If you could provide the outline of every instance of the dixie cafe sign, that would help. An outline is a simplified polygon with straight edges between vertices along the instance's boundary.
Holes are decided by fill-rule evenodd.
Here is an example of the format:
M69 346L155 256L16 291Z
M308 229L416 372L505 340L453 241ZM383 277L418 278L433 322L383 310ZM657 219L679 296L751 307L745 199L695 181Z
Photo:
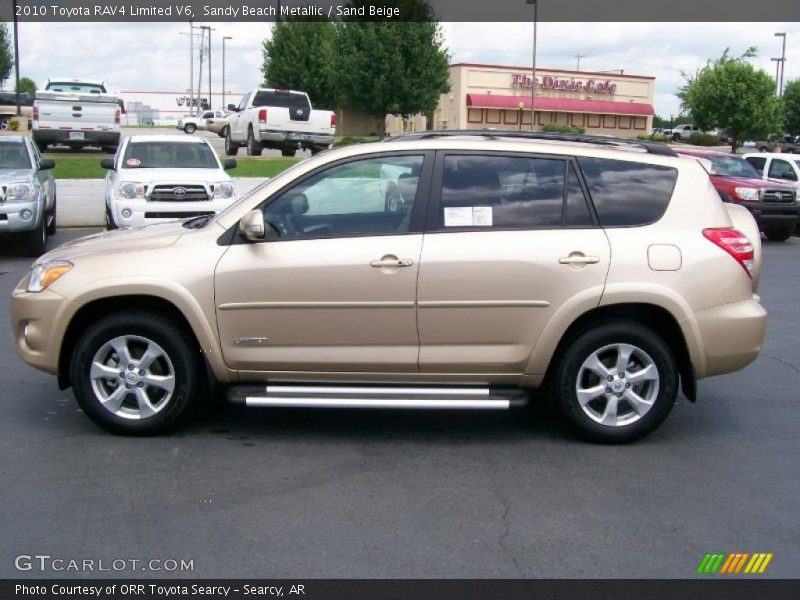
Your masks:
M599 81L591 78L587 81L579 80L572 78L567 79L554 76L547 75L542 77L536 77L536 86L546 90L552 90L578 92L602 93L613 94L617 91L617 84L610 81ZM532 76L521 74L512 74L512 87L532 88Z

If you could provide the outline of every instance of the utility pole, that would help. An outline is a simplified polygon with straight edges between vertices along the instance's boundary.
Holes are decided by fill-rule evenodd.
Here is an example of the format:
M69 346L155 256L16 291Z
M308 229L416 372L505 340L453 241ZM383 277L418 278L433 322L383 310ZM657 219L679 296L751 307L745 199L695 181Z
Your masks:
M780 79L778 85L778 97L781 97L783 94L783 80L785 65L786 58L785 57L786 39L786 35L785 31L780 33L775 33L774 36L778 37L782 37L782 52L780 60L779 58L780 72Z
M201 103L201 94L202 78L203 62L204 50L203 45L204 37L201 31L201 39L199 53L199 59L198 88L197 107L198 113L202 112Z
M208 44L207 48L208 60L208 91L209 95L208 100L208 108L211 109L212 107L212 101L211 72L211 31L214 31L210 26L204 25L205 26L200 26L200 30L207 31L208 37ZM205 38L201 33L201 40ZM202 60L202 52L201 54L201 62ZM202 46L202 40L200 45Z
M580 71L580 65L581 59L587 57L587 55L584 55L579 53L575 55L575 57L577 62L576 67L576 71Z
M21 116L20 80L19 57L18 31L17 6L16 0L14 0L14 4L13 8L14 12L14 19L13 23L14 29L14 62L15 66L16 92L16 115Z
M772 61L776 63L776 75L775 79L776 85L776 96L780 98L781 92L781 84L779 80L779 76L781 69L782 58L771 58L771 62Z
M179 32L180 35L188 35L190 40L190 62L189 93L189 100L188 107L190 115L194 115L195 109L199 107L199 101L200 91L198 87L197 98L195 96L194 91L194 39L196 35L195 31L201 28L193 25L191 20L190 23L190 33Z
M533 5L533 34L532 65L531 106L531 122L530 127L531 131L534 131L535 123L535 102L536 80L536 69L537 31L538 9L538 0L526 0L526 4Z
M226 53L225 46L226 40L230 40L234 39L230 36L223 36L222 39L222 110L225 111L227 110L227 105L225 101L226 89L225 77L226 69Z

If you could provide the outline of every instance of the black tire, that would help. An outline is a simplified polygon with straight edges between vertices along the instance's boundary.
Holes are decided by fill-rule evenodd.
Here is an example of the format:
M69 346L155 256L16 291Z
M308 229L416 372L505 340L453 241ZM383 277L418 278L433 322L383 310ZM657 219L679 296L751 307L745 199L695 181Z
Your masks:
M676 133L672 135L672 141L679 141L682 139L680 134Z
M764 232L768 240L776 242L784 242L790 238L793 232L794 227L790 226L786 226L784 227L770 227L765 229Z
M87 416L104 429L114 433L128 435L154 435L162 433L174 426L188 415L201 397L205 388L205 376L197 343L192 334L169 318L153 312L132 310L108 315L91 325L79 339L73 352L70 367L70 375L75 398ZM162 349L171 362L174 373L174 388L171 396L155 414L137 419L126 418L113 413L105 408L95 394L89 374L92 362L97 352L109 341L119 336L135 336L154 342ZM135 403L130 394L125 402ZM127 374L126 366L121 365L121 370Z
M327 147L323 146L314 146L310 148L310 152L312 156L314 156L328 149Z
M261 156L263 148L261 144L255 140L253 131L252 127L248 129L247 142L246 147L248 156Z
M296 148L288 147L284 147L282 148L281 149L281 155L285 157L294 157L296 154L297 150Z
M4 131L9 129L9 125L11 118L7 117L4 117L0 118L0 130Z
M34 142L37 148L40 152L40 153L44 153L49 145L47 143L38 141L34 139Z
M102 151L109 154L116 154L117 148L117 146L102 146Z
M225 138L224 151L227 156L235 156L238 154L239 146L233 142L231 137L230 128L226 126L225 131Z
M24 251L26 256L33 257L38 257L46 252L47 231L46 220L46 215L42 215L39 226L34 230L27 233L24 238Z
M47 225L46 232L48 236L52 236L56 234L57 227L56 223L57 213L57 199L54 191L53 206L51 210L45 214Z
M184 126L184 132L188 134L193 134L195 133L197 129L196 125L192 123L189 123Z
M113 217L107 205L105 210L106 220L106 226L108 231L114 230L119 228L114 221Z
M69 149L73 152L77 152L81 151L83 147L82 145L74 144L68 144Z
M759 148L760 153L761 152L764 153L768 152L768 147L764 146L763 146Z
M600 322L574 337L558 360L550 384L550 391L556 406L569 425L584 439L601 443L627 443L640 439L658 427L668 415L675 401L678 389L679 375L676 361L668 346L655 331L637 322L619 319ZM657 389L651 388L654 397L651 406L641 417L627 424L605 425L591 418L579 404L577 386L585 383L578 380L584 362L594 353L614 344L629 344L644 352L656 368L659 380ZM633 414L633 405L621 398L615 401L628 409L624 414ZM598 378L598 382L586 382L586 386L613 385ZM654 385L647 382L633 385L633 391L640 392L635 385ZM592 401L604 402L602 397ZM617 396L613 393L602 396Z
M217 134L222 138L226 138L227 134L228 127L226 126L222 128L222 130Z

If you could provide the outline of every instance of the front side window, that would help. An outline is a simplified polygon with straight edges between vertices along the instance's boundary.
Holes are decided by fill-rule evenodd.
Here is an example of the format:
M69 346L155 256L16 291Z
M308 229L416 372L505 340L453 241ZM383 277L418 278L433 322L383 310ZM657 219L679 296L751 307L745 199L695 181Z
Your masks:
M570 164L562 159L507 156L446 155L444 163L438 229L443 230L462 227L477 228L542 228L592 224L582 191Z
M582 157L577 160L584 176L601 225L605 227L645 225L659 220L666 211L677 180L677 170L671 167L628 161Z
M128 144L123 159L122 168L196 168L215 169L219 168L216 157L212 149L205 143L165 142L134 142Z
M335 166L314 175L269 202L264 208L265 220L282 239L368 235L399 234L409 231L412 210L416 200L423 160L422 154L362 159Z
M797 181L797 177L792 166L788 161L781 159L773 159L770 164L769 168L768 177L782 179Z
M757 170L763 172L766 164L766 157L758 157L752 156L744 159Z

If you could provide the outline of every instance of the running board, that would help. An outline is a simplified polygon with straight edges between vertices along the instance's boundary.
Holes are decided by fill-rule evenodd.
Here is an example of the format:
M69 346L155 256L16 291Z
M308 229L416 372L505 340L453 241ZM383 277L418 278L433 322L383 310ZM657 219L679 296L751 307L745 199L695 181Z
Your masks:
M228 398L232 403L250 407L295 408L349 408L392 409L455 409L478 410L506 410L514 406L520 406L526 404L527 396L523 391L516 388L462 387L414 387L334 386L296 385L283 384L260 386L235 386L229 389Z

